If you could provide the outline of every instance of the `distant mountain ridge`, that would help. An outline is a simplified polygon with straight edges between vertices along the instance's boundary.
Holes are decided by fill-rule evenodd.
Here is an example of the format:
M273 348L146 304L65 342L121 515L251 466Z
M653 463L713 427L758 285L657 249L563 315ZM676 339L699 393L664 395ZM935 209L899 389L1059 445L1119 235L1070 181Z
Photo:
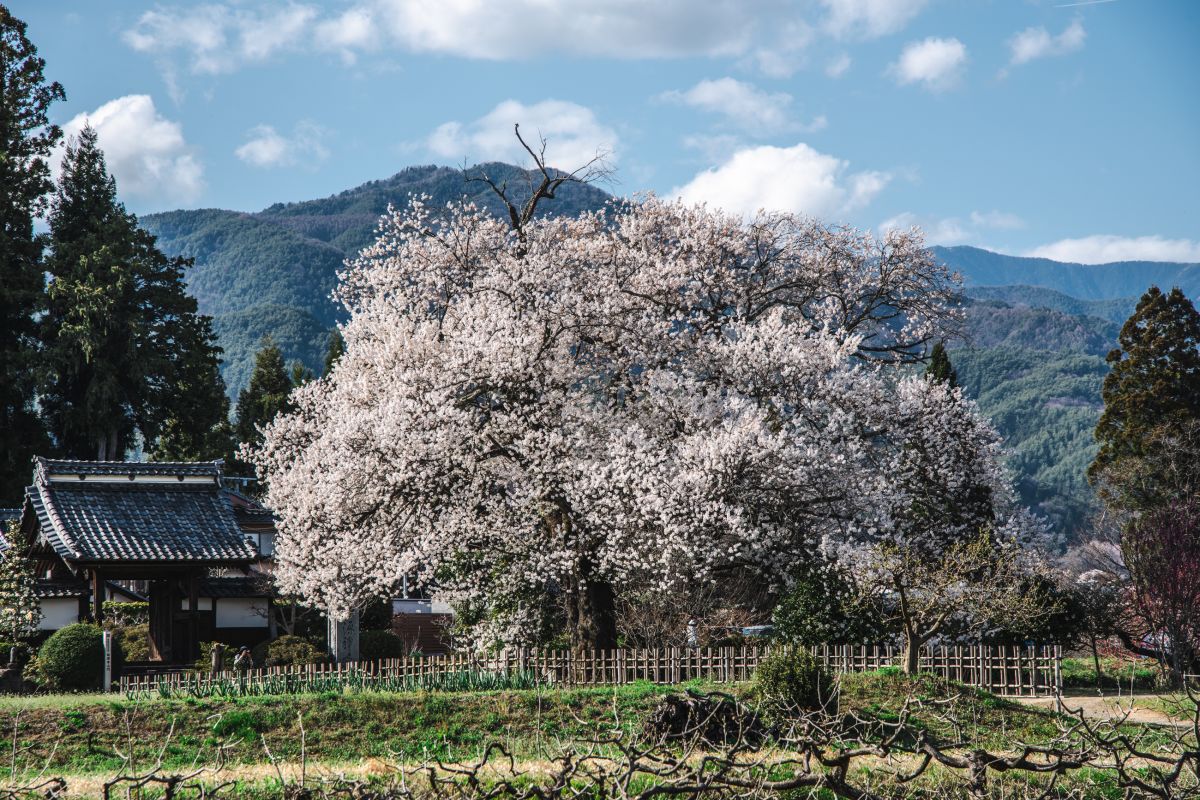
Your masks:
M1092 265L1059 262L1047 259L1006 255L968 246L945 247L935 246L930 249L946 264L961 272L968 287L1021 285L1051 289L1081 300L1109 300L1140 296L1152 284L1164 289L1177 286L1190 297L1200 296L1200 264L1141 261L1131 261Z

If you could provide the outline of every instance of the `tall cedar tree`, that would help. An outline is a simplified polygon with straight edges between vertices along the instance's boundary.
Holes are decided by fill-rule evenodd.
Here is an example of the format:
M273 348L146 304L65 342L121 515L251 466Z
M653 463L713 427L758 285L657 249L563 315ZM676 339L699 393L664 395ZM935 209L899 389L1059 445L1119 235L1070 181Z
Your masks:
M1119 464L1125 459L1140 459L1145 457L1156 432L1165 426L1178 428L1200 419L1200 313L1177 287L1166 294L1152 286L1140 299L1133 315L1124 323L1119 336L1119 346L1106 356L1111 369L1105 379L1102 392L1105 407L1094 434L1101 447L1087 474L1094 482L1104 476L1120 479Z
M281 350L268 336L263 340L261 348L256 356L255 366L248 387L239 394L236 408L237 418L235 433L239 442L256 446L263 442L260 428L273 420L280 412L293 410L288 396L294 387L293 378L285 364Z
M147 449L183 458L218 457L229 449L215 442L229 411L219 371L219 355L209 318L197 315L196 301L186 293L183 278L188 259L168 259L117 198L116 183L109 173L94 130L88 127L66 147L59 185L51 204L48 309L44 322L45 352L41 403L59 452L70 458L121 460L139 436Z
M947 384L951 388L958 388L957 373L949 358L943 341L939 341L935 346L931 354L930 361L925 374L935 382Z
M29 477L31 456L47 447L44 425L34 409L36 359L38 353L37 316L45 307L42 257L44 238L34 233L34 219L44 212L47 197L53 189L47 157L62 135L59 128L48 123L51 104L66 97L60 84L44 80L44 62L26 36L26 24L12 16L8 8L0 4L0 505L15 505Z

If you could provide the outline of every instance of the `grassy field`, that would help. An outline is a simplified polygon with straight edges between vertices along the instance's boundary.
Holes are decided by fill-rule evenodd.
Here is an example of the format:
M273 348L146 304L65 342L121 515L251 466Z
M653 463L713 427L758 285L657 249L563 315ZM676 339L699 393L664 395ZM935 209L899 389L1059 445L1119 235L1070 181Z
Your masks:
M460 762L474 760L489 742L503 742L520 761L534 766L551 759L572 743L617 725L637 731L663 695L685 688L720 688L753 701L749 685L715 687L696 683L683 687L636 684L612 688L440 693L330 693L292 696L129 701L109 695L66 695L0 699L0 730L16 747L0 742L17 756L0 758L0 777L39 771L67 775L74 795L96 795L103 777L115 773L131 755L136 769L149 767L160 758L167 769L180 771L211 761L221 744L232 744L227 756L231 772L248 787L268 787L275 771L265 752L293 772L302 755L313 770L332 770L370 777L385 764L419 764L433 758ZM886 672L843 677L839 697L840 708L883 720L894 719L905 696L934 703L938 710L919 711L912 719L913 726L944 742L962 735L990 749L1005 750L1015 742L1045 742L1057 733L1056 714L925 676L913 678ZM1071 778L1088 784L1088 796L1105 797L1104 778L1084 772ZM921 783L935 796L943 792L938 782L956 780L934 769Z

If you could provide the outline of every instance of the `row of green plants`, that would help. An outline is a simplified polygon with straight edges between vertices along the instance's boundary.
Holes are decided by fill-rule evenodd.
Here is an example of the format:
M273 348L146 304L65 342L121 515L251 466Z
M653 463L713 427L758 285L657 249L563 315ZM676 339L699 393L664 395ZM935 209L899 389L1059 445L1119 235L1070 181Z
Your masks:
M503 672L472 670L413 676L378 676L357 669L334 675L291 674L213 678L195 674L181 678L178 682L160 683L152 690L131 690L126 692L127 699L133 700L157 697L161 699L278 696L305 694L381 692L389 693L423 691L436 692L469 692L532 689L542 684L535 672Z

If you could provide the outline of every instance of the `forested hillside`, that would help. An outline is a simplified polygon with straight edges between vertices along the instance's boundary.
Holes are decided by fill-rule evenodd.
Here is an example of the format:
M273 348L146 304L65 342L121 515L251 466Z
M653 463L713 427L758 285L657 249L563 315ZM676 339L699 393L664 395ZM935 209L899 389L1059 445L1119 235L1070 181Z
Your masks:
M962 383L1004 435L1023 500L1038 509L1068 534L1087 524L1093 497L1083 473L1094 452L1092 432L1100 412L1100 386L1107 368L1103 357L1114 345L1118 329L1149 284L1180 285L1187 293L1200 296L1200 266L1143 262L1090 266L1008 256L968 247L933 248L946 263L963 274L968 290L966 339L949 345ZM498 200L484 184L466 181L461 170L425 165L321 199L273 205L255 214L212 209L155 214L142 219L165 253L195 258L187 280L203 311L212 315L225 354L224 377L233 396L246 385L261 338L269 334L289 360L297 360L319 373L329 334L341 311L329 298L342 262L372 241L378 219L390 204L402 205L414 194L426 194L438 205L466 196L494 213L503 211ZM594 186L566 185L543 213L571 215L602 206L610 196ZM517 197L529 190L527 174L514 167L490 163L481 167L496 181L506 181Z
M340 310L330 298L342 262L372 241L377 223L390 204L405 205L412 195L428 195L435 205L466 197L494 213L503 211L499 199L484 183L465 181L463 171L444 167L411 167L387 179L371 182L324 199L272 205L257 214L211 209L166 212L142 217L141 224L158 238L159 247L170 256L182 255L196 259L186 279L203 313L212 315L225 352L223 374L232 396L245 387L252 369L254 354L263 335L269 333L289 360L298 360L318 372L329 332L339 319ZM575 214L602 206L610 195L591 185L565 184L554 200L539 205L539 214ZM502 164L486 164L470 169L471 174L485 173L496 182L508 184L512 196L520 200L529 193L529 176L518 168Z

